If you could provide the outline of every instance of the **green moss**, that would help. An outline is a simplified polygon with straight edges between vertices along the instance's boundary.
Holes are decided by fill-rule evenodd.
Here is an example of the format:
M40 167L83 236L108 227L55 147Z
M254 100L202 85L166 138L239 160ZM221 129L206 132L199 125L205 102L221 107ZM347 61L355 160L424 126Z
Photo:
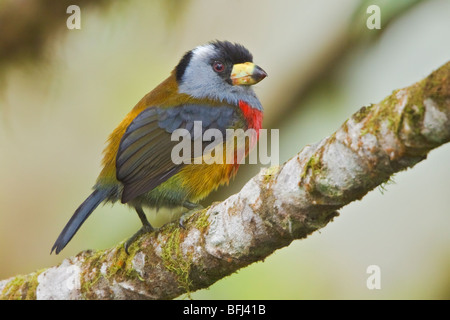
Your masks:
M317 154L313 154L309 159L301 175L301 179L305 178L308 173L314 175L319 173L322 167L321 159L320 158Z
M133 244L129 249L130 255L127 255L123 247L123 242L111 251L106 252L101 250L96 252L92 251L82 253L86 256L83 260L85 267L81 268L84 270L81 276L81 293L84 298L89 299L96 297L92 290L93 286L97 284L97 282L103 278L109 281L111 277L118 278L122 277L128 279L133 278L141 281L145 281L134 268L132 262L137 251L132 249Z
M411 127L418 128L419 131L420 126L414 125L423 118L424 113L423 98L423 86L425 82L422 81L407 89L401 89L393 91L392 94L379 103L377 108L370 107L370 110L374 113L369 115L367 107L360 115L353 116L355 120L363 121L366 119L361 130L361 136L370 133L379 136L382 125L397 136L404 127L405 121L409 122ZM395 107L405 102L405 104L402 111L398 113L399 109ZM400 94L405 96L399 97Z
M277 175L280 169L280 166L271 166L265 170L263 178L263 182L268 184L269 183L272 181L274 181L275 176Z
M380 126L381 122L387 123L387 129L393 132L397 133L400 127L402 119L401 113L396 112L396 108L393 107L402 102L398 100L397 95L399 92L399 90L395 90L391 95L387 97L380 103L380 107L377 112L368 123L365 124L365 129L375 134L379 134L380 130Z
M22 289L24 285L26 282L26 276L20 275L18 275L8 282L6 286L4 288L0 296L0 299L3 300L7 299L10 300L22 300Z
M373 116L369 116L368 120L364 125L363 134L370 132L379 133L380 125L381 121L387 124L387 128L397 135L401 133L410 135L410 140L414 140L419 143L427 143L420 140L423 139L421 132L421 123L425 114L424 99L431 98L439 106L445 105L444 100L448 99L450 92L450 87L448 79L450 72L450 63L431 73L431 75L406 89L396 90L382 101ZM406 103L401 113L395 106L405 102L401 99L406 99ZM405 94L405 97L399 97L400 93ZM359 115L354 118L363 120ZM407 127L408 131L403 130ZM365 114L365 111L360 114Z
M442 102L449 98L450 94L450 82L448 78L450 77L450 63L448 63L441 67L419 83L421 86L422 91L425 97L432 98L439 105L446 106Z
M387 186L395 184L394 177L395 176L390 176L387 181L381 183L378 187L378 189L382 195L383 194L387 191Z
M86 298L88 298L91 291L92 286L98 282L100 278L104 276L101 272L101 268L104 255L104 251L96 251L98 252L89 251L90 255L87 260L84 261L84 263L90 266L82 269L85 270L80 274L81 288L81 294ZM85 280L89 279L89 281Z
M19 275L15 277L10 281L5 286L0 294L0 300L23 300L21 299L30 300L36 300L36 290L39 283L37 279L40 274L47 269L43 269L33 273L29 275Z
M42 273L48 269L41 269L31 274L28 283L28 291L26 297L27 300L35 300L36 298L36 293L37 287L39 283L38 280L38 276Z
M130 249L131 254L129 255L126 254L125 250L120 249L116 251L116 255L113 259L113 264L111 264L106 272L105 278L110 278L120 273L128 274L132 273L127 269L131 268L132 269L131 259L133 259L136 251L131 251ZM134 246L137 243L133 243Z
M195 227L203 233L209 227L210 223L208 219L209 217L208 213L207 215L208 208L206 208L201 210L196 213L196 218L194 222Z
M175 226L171 228L173 230L167 230L168 236L167 240L161 246L162 252L161 256L166 269L175 274L180 287L183 288L189 295L191 284L190 277L189 279L192 257L192 253L188 254L186 260L181 250L181 244L183 239L183 235L181 232L179 227Z
M367 117L368 113L369 115L373 106L373 104L369 105L371 106L363 106L359 111L355 113L352 117L355 122L360 122Z

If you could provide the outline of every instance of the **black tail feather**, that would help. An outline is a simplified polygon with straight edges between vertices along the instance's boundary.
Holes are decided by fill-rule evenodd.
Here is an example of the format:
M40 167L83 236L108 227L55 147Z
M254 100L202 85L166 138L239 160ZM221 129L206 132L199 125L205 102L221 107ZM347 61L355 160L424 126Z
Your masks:
M51 254L54 250L57 255L64 247L65 247L75 234L84 222L98 205L104 200L106 199L109 193L109 190L95 189L91 195L80 205L66 225L57 239L51 250Z

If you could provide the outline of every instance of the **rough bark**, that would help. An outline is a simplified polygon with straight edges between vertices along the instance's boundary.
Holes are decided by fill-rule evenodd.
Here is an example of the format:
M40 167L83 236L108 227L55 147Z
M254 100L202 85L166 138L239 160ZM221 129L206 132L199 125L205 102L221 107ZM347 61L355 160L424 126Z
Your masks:
M334 133L316 144L308 146L281 166L263 169L245 185L239 193L194 214L185 222L186 228L180 228L176 223L168 224L159 231L142 237L131 246L129 256L124 251L122 243L108 250L82 252L76 256L64 260L60 265L23 276L17 276L0 282L0 299L168 299L209 286L218 280L256 261L262 260L276 250L286 246L294 240L303 238L323 227L338 215L337 210L352 201L360 199L371 190L389 180L392 174L413 166L425 158L430 150L450 141L450 61L421 81L409 87L395 91L381 102L362 108L350 118Z

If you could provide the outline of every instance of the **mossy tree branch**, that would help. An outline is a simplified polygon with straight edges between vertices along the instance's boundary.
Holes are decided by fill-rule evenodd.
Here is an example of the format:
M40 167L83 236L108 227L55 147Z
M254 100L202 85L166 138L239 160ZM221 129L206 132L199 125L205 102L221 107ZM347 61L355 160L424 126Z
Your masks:
M336 132L314 145L305 147L302 151L281 166L263 169L245 185L239 193L196 213L187 220L185 230L174 224L167 225L157 232L143 236L130 249L130 255L125 254L122 243L111 249L98 251L85 251L72 258L65 259L60 265L24 276L18 276L0 282L0 298L5 299L148 299L172 299L184 293L207 287L222 278L256 261L262 260L276 250L323 227L338 215L337 210L349 203L362 197L377 186L387 181L392 174L413 166L425 158L430 150L450 141L450 61L421 81L409 87L395 91L380 103L362 108L343 124Z

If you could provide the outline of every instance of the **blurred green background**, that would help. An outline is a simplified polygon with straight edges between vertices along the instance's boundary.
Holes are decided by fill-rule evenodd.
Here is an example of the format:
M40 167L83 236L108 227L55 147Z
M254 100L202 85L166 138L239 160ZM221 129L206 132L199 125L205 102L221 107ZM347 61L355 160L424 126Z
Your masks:
M0 279L54 265L82 250L108 248L127 238L138 229L140 222L133 211L122 205L99 207L60 255L49 255L51 246L72 213L88 194L100 170L101 153L108 135L140 98L167 77L184 52L213 39L228 40L244 44L254 54L254 61L270 75L255 88L265 108L264 127L280 129L280 161L284 162L308 144L314 143L335 131L348 117L362 106L378 102L394 90L415 83L450 59L450 0L329 1L285 0L98 1L0 0ZM195 299L450 299L450 146L446 145L431 152L428 158L411 170L397 174L385 190L374 190L359 202L352 203L340 211L341 215L321 231L276 252L262 262L254 264L218 282L209 288L191 294ZM249 178L260 170L257 165L244 165L234 182L210 196L203 204L222 199L238 191ZM66 9L72 3L81 7L81 30L68 30ZM381 9L381 30L368 30L366 7L376 3ZM381 290L368 290L366 267L375 264L381 267Z

